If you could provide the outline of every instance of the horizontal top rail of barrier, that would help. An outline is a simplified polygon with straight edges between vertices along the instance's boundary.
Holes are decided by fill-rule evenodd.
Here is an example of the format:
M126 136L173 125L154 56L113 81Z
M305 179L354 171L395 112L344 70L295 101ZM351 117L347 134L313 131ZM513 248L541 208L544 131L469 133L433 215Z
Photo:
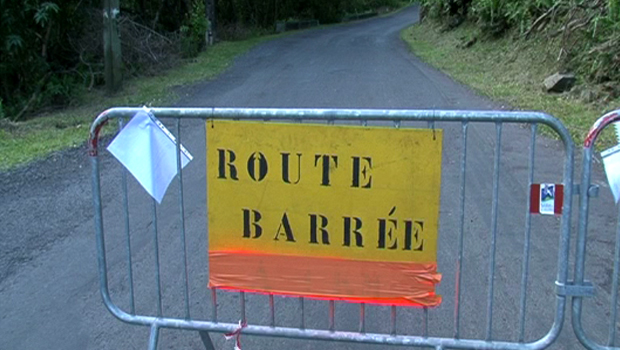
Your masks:
M548 114L541 112L482 111L464 110L412 110L352 109L297 109L275 108L215 108L148 108L149 111L155 115L167 118L198 119L260 119L281 120L320 119L330 121L344 120L359 121L448 121L534 123L542 123L552 128L558 135L564 144L572 146L573 142L569 132L559 120ZM91 125L90 142L91 149L95 145L100 128L111 118L131 117L143 108L119 108L111 108L101 113Z

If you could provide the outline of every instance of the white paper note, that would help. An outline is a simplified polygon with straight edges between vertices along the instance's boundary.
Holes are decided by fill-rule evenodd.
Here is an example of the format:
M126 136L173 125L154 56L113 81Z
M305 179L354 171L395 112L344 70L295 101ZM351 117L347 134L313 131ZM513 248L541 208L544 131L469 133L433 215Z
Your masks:
M146 111L139 111L113 140L107 148L127 169L153 198L160 204L170 183L177 174L176 141L174 137L159 120ZM191 155L181 144L181 165L183 169L192 159Z
M601 155L602 156L605 170L610 188L612 192L616 203L617 203L620 198L620 145L616 146L602 152Z

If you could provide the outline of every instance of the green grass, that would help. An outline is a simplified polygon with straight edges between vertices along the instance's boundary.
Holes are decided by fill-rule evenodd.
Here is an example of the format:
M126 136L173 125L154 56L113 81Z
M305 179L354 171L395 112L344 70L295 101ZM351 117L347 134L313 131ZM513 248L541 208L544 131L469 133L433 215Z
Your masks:
M46 156L55 151L82 145L88 138L90 124L99 113L108 108L118 106L164 106L169 105L178 99L173 87L185 85L214 78L230 66L234 58L246 52L258 43L274 38L276 36L264 36L241 41L223 42L209 48L197 57L177 67L157 76L132 79L126 82L123 91L114 96L107 96L99 90L88 93L83 99L87 102L78 107L36 117L24 122L14 123L0 120L0 171L8 170Z
M479 40L470 48L460 48L461 44L479 35L476 28L465 24L454 30L443 32L439 24L426 19L422 22L401 32L401 38L408 43L410 48L418 57L448 74L456 80L468 85L481 94L515 109L543 111L561 120L569 130L578 147L594 121L604 113L620 106L620 100L601 105L585 104L573 94L548 94L543 92L542 83L545 78L557 71L555 57L559 51L559 43L552 41L539 41L539 39L515 40L510 38ZM613 133L607 130L602 136L600 144L604 146L613 144Z

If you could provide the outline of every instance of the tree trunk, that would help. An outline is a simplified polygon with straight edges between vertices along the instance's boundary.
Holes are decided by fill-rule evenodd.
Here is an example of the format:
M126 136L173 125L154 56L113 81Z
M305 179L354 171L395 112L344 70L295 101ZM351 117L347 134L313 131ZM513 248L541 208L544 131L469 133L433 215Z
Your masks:
M105 80L108 93L112 93L117 91L121 88L122 80L122 63L121 46L118 27L118 18L120 10L119 5L119 0L104 0L104 10L103 14L104 26L104 44Z
M161 13L165 6L166 2L166 0L161 0L161 3L152 22L151 27L154 30L156 30L156 27L159 21L159 18Z
M216 33L217 24L216 23L216 0L205 0L206 2L205 7L206 11L206 15L208 22L207 37L207 41L209 45L213 45L217 38Z
M193 5L191 0L184 0L183 2L186 8L186 13L187 15L191 15L193 10Z

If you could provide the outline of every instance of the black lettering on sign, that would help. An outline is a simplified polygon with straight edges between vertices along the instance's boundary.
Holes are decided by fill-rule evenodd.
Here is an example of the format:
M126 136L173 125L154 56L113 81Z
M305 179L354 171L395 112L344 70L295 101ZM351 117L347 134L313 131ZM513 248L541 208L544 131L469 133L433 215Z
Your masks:
M329 232L327 231L328 219L322 215L310 214L310 243L318 244L318 232L320 229L321 233L322 243L328 245L329 245ZM320 217L321 221L320 228L318 225L318 219Z
M259 238L262 233L262 228L258 223L262 217L259 211L247 209L242 209L243 213L244 226L244 230L243 237L246 238L251 238L252 234L252 226L254 229L254 238ZM251 219L252 213L253 215L253 219Z
M235 154L232 150L218 149L219 162L218 171L218 178L222 179L226 179L226 167L228 166L230 174L230 178L233 180L238 180L236 166L233 164L236 158ZM228 152L228 162L226 155Z
M379 225L378 249L397 249L398 242L396 237L397 221L396 219L378 219ZM388 216L392 217L397 207L393 207Z
M286 213L284 213L281 222L275 235L274 240L278 241L280 235L285 235L286 237L286 241L291 242L295 242L292 229L291 228L288 217Z
M344 235L343 246L349 247L351 244L351 234L353 233L355 236L355 245L358 247L363 247L363 237L361 232L359 231L362 227L362 220L356 217L350 218L352 217L344 217ZM355 226L352 230L352 223L353 219L355 222Z
M352 169L352 187L357 188L371 188L372 184L372 177L369 172L372 170L372 159L369 157L352 157L353 164Z
M289 159L290 153L281 153L282 157L282 178L285 183L291 184L291 181L289 177ZM299 183L301 175L301 158L302 154L301 153L297 153L297 180L296 180L292 183L295 184Z
M248 159L247 167L248 173L253 180L259 182L263 180L267 174L268 170L268 165L267 160L264 154L260 152L254 152ZM258 174L256 174L256 170L258 170Z
M315 154L315 167L319 165L320 161L322 161L322 177L321 186L330 186L330 164L332 159L334 164L334 169L338 167L338 155L327 155ZM331 161L330 159L331 156Z
M398 249L398 228L399 220L393 217L397 207L393 207L386 218L378 218L378 240L377 249L385 249L394 250ZM401 221L403 225L400 232L405 232L402 236L402 250L424 252L424 221L416 221L407 219ZM343 219L343 247L364 247L364 239L362 231L363 221L360 217L345 217ZM329 220L326 216L319 214L309 214L310 220L310 244L319 244L330 245L328 228ZM262 235L263 229L260 223L263 215L257 210L243 208L243 238L259 239ZM287 213L285 212L282 217L274 237L275 242L283 239L288 242L296 242L291 224Z
M424 227L424 221L417 221L405 220L405 246L403 250L423 251L424 239L423 241L422 235Z

